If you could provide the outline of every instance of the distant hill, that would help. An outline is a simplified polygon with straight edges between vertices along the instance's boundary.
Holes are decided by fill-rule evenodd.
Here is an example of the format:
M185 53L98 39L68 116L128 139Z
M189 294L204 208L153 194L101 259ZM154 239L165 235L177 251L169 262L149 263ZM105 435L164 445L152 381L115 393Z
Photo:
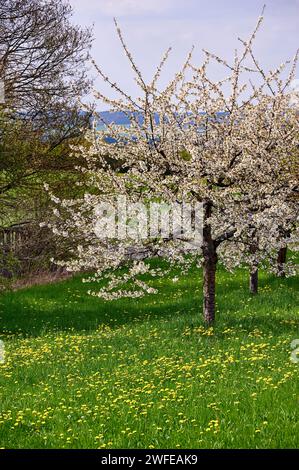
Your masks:
M129 119L124 112L116 112L104 111L99 113L101 117L104 121L105 123L109 124L113 123L117 125L130 125L130 121Z
M105 123L109 124L113 123L116 125L122 125L129 126L130 124L130 120L128 116L123 112L120 112L103 111L98 113L101 117ZM217 120L220 120L224 118L229 114L226 112L218 112L217 115ZM141 113L134 113L134 115L138 117L139 122L142 123L143 118ZM159 117L157 113L155 116L155 122L159 124ZM204 115L204 112L200 113Z
M104 111L98 113L106 124L110 124L113 123L116 125L122 125L129 126L130 124L130 120L128 116L123 112L118 112ZM137 117L139 122L142 123L143 119L142 114L140 113L133 113L131 114ZM158 123L160 118L156 114L155 119L156 123Z

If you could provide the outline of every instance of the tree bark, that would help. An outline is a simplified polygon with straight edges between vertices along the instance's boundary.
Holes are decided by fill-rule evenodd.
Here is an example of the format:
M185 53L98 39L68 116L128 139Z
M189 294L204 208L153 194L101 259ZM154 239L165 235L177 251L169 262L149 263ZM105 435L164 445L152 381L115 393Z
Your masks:
M249 289L252 294L257 294L258 292L258 263L256 259L255 258L252 262L249 277ZM249 248L251 254L255 255L258 249L257 244L251 244Z
M203 226L203 256L204 260L203 265L203 314L205 323L209 326L213 324L215 320L215 296L216 274L217 256L215 243L212 238L211 229L210 225L208 223ZM210 217L211 213L211 202L204 203L204 219Z
M285 277L285 275L284 264L286 263L287 255L287 246L280 248L279 252L278 250L277 262L278 276L281 277Z
M258 268L254 268L250 273L249 285L250 291L253 294L257 294L258 292Z
M212 325L215 321L215 296L216 274L216 261L214 253L210 253L209 256L204 256L203 273L203 308L204 320L207 325Z

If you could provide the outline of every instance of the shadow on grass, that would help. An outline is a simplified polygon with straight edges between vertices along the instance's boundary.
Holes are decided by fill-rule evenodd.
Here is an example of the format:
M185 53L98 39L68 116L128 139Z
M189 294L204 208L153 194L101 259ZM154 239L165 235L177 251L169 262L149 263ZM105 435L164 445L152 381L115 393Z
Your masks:
M202 306L201 279L201 272L194 270L187 277L174 284L170 276L161 282L154 280L152 284L159 288L159 293L139 299L123 299L107 302L95 297L88 296L87 292L90 287L82 282L79 276L56 284L36 286L3 295L0 299L0 335L17 334L24 336L38 336L48 332L72 330L76 332L93 331L101 324L117 327L135 322L154 321L163 319L184 325L197 326L202 324L201 310ZM262 273L260 280L260 295L252 296L248 291L247 273L241 270L232 275L220 269L218 275L217 299L219 313L216 327L240 328L250 331L256 327L264 331L285 332L295 329L294 323L284 323L282 319L294 318L293 311L298 300L296 289L297 278L281 279Z

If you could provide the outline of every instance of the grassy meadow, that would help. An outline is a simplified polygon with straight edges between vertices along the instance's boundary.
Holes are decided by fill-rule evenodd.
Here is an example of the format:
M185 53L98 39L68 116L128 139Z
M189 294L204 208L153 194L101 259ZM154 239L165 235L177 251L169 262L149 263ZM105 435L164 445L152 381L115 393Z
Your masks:
M247 272L240 270L233 274L220 270L218 274L218 321L214 328L204 329L201 317L202 300L200 271L194 270L177 282L173 282L175 271L165 278L152 280L152 285L159 288L159 293L139 299L124 299L108 302L85 295L90 285L82 283L80 276L54 284L30 287L5 294L0 297L0 339L5 343L6 361L0 367L0 448L293 448L299 446L299 365L290 361L291 341L299 337L297 278L281 279L261 272L259 295L254 297L248 291Z

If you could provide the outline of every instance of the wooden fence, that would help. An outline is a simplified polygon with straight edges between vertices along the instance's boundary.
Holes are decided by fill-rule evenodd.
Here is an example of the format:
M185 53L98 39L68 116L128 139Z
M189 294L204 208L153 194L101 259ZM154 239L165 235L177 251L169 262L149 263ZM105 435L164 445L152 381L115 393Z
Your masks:
M2 251L15 251L22 246L28 237L27 225L24 224L20 225L16 225L6 228L0 228L0 247Z

